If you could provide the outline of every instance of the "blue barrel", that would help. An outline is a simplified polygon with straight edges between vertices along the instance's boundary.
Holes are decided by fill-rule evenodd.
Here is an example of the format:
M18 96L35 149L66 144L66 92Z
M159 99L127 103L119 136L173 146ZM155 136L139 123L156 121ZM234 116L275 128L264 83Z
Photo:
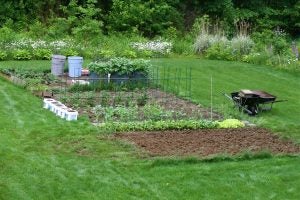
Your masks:
M83 62L83 57L73 56L69 57L68 58L68 63L69 73L69 77L80 77L81 75L82 66Z
M66 59L66 57L62 55L52 55L52 62L51 69L51 73L56 76L60 76L63 75L65 61Z

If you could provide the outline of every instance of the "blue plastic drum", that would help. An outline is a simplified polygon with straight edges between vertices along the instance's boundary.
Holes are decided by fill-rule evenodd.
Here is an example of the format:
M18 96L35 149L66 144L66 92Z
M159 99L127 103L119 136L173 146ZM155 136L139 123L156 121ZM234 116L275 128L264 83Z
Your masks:
M69 77L80 77L81 75L82 66L83 62L83 57L73 56L69 57L68 58L68 65L69 73Z

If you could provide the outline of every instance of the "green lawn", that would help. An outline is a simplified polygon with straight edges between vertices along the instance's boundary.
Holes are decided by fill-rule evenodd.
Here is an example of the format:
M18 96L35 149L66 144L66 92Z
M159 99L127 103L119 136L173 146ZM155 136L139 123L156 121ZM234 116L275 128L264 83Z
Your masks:
M171 68L179 67L181 68L192 67L192 99L197 102L206 106L210 106L211 100L210 96L211 90L211 76L213 81L213 107L217 109L218 111L228 113L227 111L232 109L230 101L221 94L225 92L228 93L242 89L255 89L264 90L278 97L278 99L287 99L288 102L276 103L271 111L260 114L258 117L250 117L250 118L243 114L242 115L234 116L250 120L262 126L270 128L276 132L280 132L281 136L292 137L295 141L300 142L300 125L299 121L300 113L300 72L295 73L277 70L268 67L235 62L218 61L194 59L179 58L177 59L160 59L153 61L158 65Z
M167 161L163 162L148 158L143 160L137 155L134 147L118 142L108 141L104 135L99 134L97 129L90 125L86 118L82 118L76 122L67 122L56 117L48 111L43 109L41 100L0 78L0 199L148 199L299 199L300 181L299 167L300 163L300 157L275 157L271 158L237 161L203 162ZM191 66L196 69L192 75L203 79L192 80L199 87L193 87L193 99L205 105L210 104L207 98L210 75L213 74L215 85L215 91L220 90L230 91L235 89L253 87L267 90L279 96L293 93L284 89L296 89L296 97L288 96L289 102L276 106L272 112L260 116L262 124L281 130L283 135L290 136L299 141L299 124L296 119L299 112L296 108L300 104L296 99L299 95L299 76L262 67L237 63L198 60L194 59L160 59L153 62L171 66ZM49 61L42 62L25 62L28 67L38 66L49 67ZM1 62L0 66L25 66L24 62ZM215 104L222 104L224 100L215 94L214 99ZM252 75L257 73L255 77L243 75L242 70ZM250 84L247 78L258 82ZM270 79L275 82L268 83ZM239 74L239 78L233 77Z

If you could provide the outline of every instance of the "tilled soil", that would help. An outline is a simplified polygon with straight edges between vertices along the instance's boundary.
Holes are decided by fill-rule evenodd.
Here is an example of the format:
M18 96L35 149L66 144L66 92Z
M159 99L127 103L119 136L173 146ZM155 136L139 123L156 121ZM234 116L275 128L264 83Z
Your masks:
M204 157L217 154L227 154L234 155L246 151L256 152L263 151L268 151L274 154L295 154L300 153L300 146L295 144L291 141L284 140L264 129L256 128L244 128L242 129L207 129L191 131L175 131L153 132L137 132L116 134L114 138L125 140L133 143L153 156L199 156Z

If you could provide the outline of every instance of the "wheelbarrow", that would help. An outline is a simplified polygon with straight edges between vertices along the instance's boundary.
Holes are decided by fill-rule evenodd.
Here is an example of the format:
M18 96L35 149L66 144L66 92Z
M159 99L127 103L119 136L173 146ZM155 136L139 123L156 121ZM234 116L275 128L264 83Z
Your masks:
M223 94L233 102L235 106L239 108L239 110L243 111L253 116L253 115L257 115L259 112L264 111L271 110L273 106L274 103L288 101L286 100L276 100L277 97L268 93L264 91L256 90L252 90L244 89L246 90L241 90L238 92L233 92L229 95L225 93Z

